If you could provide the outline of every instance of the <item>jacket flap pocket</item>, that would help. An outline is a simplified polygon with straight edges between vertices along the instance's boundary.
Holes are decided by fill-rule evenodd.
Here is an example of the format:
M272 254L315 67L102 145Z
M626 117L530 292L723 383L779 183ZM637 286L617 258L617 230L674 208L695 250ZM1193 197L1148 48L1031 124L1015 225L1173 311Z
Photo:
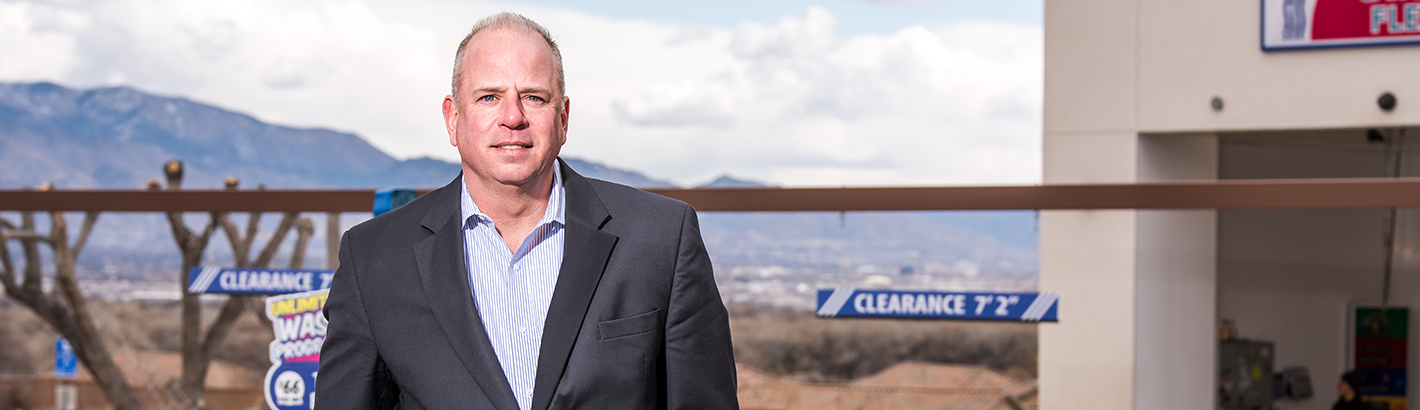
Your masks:
M649 332L657 329L661 326L658 308L651 311L626 317L602 321L598 321L598 328L601 340L606 340L626 336Z

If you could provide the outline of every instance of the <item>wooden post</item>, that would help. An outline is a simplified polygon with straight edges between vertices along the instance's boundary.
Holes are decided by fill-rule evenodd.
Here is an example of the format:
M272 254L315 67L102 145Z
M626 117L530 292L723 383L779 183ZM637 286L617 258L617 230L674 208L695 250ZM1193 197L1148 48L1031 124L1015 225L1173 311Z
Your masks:
M327 252L327 269L337 269L339 266L339 259L338 259L341 235L340 222L340 212L329 212L327 215L326 231L327 237L326 254Z

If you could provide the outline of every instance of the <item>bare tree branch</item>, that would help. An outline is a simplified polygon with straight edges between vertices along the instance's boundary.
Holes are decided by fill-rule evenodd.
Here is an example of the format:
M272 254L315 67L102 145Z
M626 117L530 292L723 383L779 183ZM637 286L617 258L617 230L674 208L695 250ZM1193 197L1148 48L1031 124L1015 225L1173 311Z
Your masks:
M78 331L68 313L68 309L62 305L56 303L39 292L31 292L25 289L7 288L7 295L31 308L36 314L54 327L56 331L66 336L77 335Z
M82 337L92 341L95 346L102 346L101 341L97 339L98 335L93 326L92 318L88 314L86 300L83 296L77 282L74 267L75 260L71 254L67 238L67 223L61 211L51 211L51 239L54 261L56 268L54 285L64 296L69 303L71 311L79 325L79 330Z
M297 231L297 235L296 242L293 248L290 262L288 266L293 269L298 269L303 267L305 262L306 250L309 240L314 235L314 227L313 222L309 217L299 219L296 223L295 227Z
M13 230L6 235L15 239L23 239L36 240L48 243L52 243L53 242L52 238L48 235L41 234L32 230Z
M293 225L296 219L298 214L294 212L286 212L283 216L275 232L261 253L253 266L256 267L268 267L278 248Z
M170 223L170 225L175 241L181 245L189 243L192 234L190 230L188 230L182 218L182 212L167 212L166 215Z
M198 239L201 248L205 249L211 237L211 236L218 227L219 219L226 213L216 212L209 213L209 223L204 227L203 232Z
M217 221L223 230L233 250L233 254L237 267L250 267L250 246L260 219L260 213L251 213L247 221L247 226L245 238L227 213L215 214ZM233 191L238 189L239 180L229 175L225 180L225 190Z
M263 214L259 212L251 212L248 218L244 240L242 247L249 252L250 251L255 240L261 218L262 218ZM262 184L258 184L256 191L263 191L267 188Z
M249 298L249 307L257 318L264 328L272 328L273 324L270 318L265 314L266 310L265 302L264 298L257 297Z
M224 213L216 218L226 236L230 245L233 249L233 255L237 267L248 267L249 263L249 251L248 242L243 239L236 225L231 219L228 214Z
M248 304L248 300L253 298L246 296L231 295L223 305L216 320L209 327L201 348L204 356L210 357L215 350L225 339Z
M181 248L188 245L193 234L186 226L185 222L183 221L181 212L167 212L166 214L175 240ZM181 185L182 165L180 161L170 161L164 165L164 171L167 176L168 185L167 190L173 191L181 189ZM148 190L153 191L162 189L160 185L154 180L150 180L148 184Z
M15 279L15 272L8 245L10 239L4 231L5 227L0 227L0 285L4 286L7 293L12 289L19 290Z
M40 266L40 258L38 244L38 240L31 238L21 238L22 252L26 262L22 286L27 292L31 292L35 294L42 294L42 272ZM22 212L21 217L21 230L34 230L34 220L32 212Z
M256 212L249 213L245 235L243 239L242 247L244 250L244 255L249 255L249 253L255 240L261 218L263 217L262 213Z
M73 258L76 262L85 245L100 214L98 211L87 211L85 214L85 219L79 235L71 250Z

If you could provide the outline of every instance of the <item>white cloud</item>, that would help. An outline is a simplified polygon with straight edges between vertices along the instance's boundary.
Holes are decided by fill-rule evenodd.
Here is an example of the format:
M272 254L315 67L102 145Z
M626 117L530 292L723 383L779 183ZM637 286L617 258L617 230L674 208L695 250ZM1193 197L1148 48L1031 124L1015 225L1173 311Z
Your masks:
M573 124L574 138L596 138L595 143L574 145L577 151L647 170L657 170L680 181L704 181L723 171L793 185L868 185L1022 183L1038 181L1039 166L1041 31L1037 28L998 24L965 24L937 30L912 26L888 36L863 35L840 40L834 32L835 18L826 11L816 8L769 26L747 23L734 29L702 34L698 52L705 61L665 64L658 74L615 82L614 88L593 93L592 100L614 94L608 101L620 123ZM601 77L626 68L611 59L581 67ZM620 112L634 106L636 116Z
M451 50L460 38L446 39L419 25L394 20L363 2L330 0L295 3L279 1L195 2L176 0L99 0L86 2L0 3L0 21L6 34L0 42L1 55L14 56L14 49L28 58L0 58L0 79L7 81L54 81L71 86L130 85L150 92L187 97L254 115L266 121L304 127L324 127L356 132L397 156L440 151L448 145L440 136L439 104L447 88L447 74L431 75L432 71L448 72L444 48ZM484 4L489 13L498 9Z
M453 48L476 18L502 10L518 11L548 26L562 45L573 109L566 153L690 184L729 173L787 185L892 185L1034 182L1040 177L1041 28L983 23L936 27L907 27L890 35L838 36L836 15L816 7L771 25L745 23L733 29L674 25L593 15L561 9L447 0L383 1L327 0L288 2L265 0L214 3L177 0L96 0L76 3L0 2L0 65L0 81L49 80L75 86L122 84L168 95L181 95L251 114L269 122L353 131L396 156L455 157L443 132L438 104L447 91Z
M831 51L839 43L835 32L836 20L828 11L821 8L811 7L804 18L791 17L782 19L777 26L768 27L752 22L743 23L736 31L731 43L731 48L737 57L751 59L779 59L810 56Z
M691 84L685 84L678 86L659 85L646 88L632 95L622 96L611 101L611 108L619 121L635 126L705 126L722 129L733 125L736 113L734 95L723 89L703 89Z

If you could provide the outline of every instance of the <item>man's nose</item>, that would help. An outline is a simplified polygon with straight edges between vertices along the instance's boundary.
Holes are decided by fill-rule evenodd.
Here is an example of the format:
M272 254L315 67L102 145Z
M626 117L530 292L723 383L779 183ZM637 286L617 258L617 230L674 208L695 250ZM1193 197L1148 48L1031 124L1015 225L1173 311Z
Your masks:
M511 129L518 130L528 127L528 123L523 110L522 99L514 96L505 100L500 117L500 125Z

